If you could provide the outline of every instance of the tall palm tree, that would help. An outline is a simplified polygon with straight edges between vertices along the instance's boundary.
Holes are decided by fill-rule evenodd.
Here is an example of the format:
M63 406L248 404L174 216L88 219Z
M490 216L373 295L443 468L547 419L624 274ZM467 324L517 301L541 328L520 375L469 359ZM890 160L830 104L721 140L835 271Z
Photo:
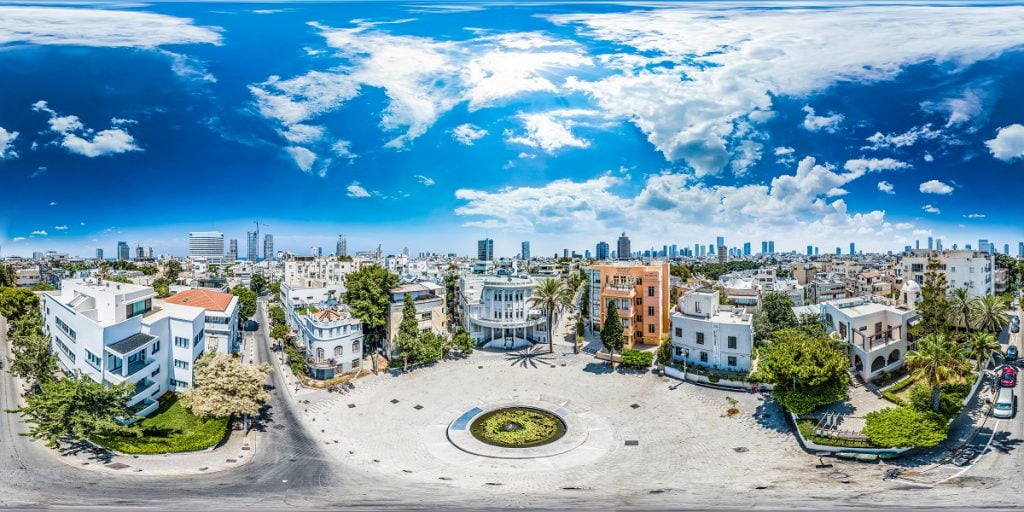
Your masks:
M979 332L974 335L969 348L970 355L975 359L977 364L976 368L979 372L983 367L983 363L993 362L995 358L995 354L1000 352L1001 348L994 334L987 332Z
M949 305L949 321L957 326L962 321L968 333L970 331L970 316L974 307L974 304L967 287L960 287L950 291L947 301Z
M1008 306L1003 298L995 295L986 295L979 298L974 301L974 307L971 314L971 319L977 328L984 331L994 332L998 332L1009 323L1009 316L1007 312Z
M947 383L958 382L969 372L969 364L966 359L964 351L957 343L946 338L944 334L931 333L925 336L918 341L916 350L909 352L906 358L907 367L912 371L913 378L927 382L932 389L932 408L934 412L939 412L941 387Z
M546 317L546 324L549 342L549 353L553 353L553 322L555 314L572 308L571 299L571 292L562 280L554 278L542 279L535 287L529 300L529 306L544 309Z

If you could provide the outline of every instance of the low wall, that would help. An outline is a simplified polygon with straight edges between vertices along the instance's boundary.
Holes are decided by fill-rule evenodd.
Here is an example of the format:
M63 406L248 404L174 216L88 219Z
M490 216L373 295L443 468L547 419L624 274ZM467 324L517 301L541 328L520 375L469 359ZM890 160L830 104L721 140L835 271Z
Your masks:
M683 371L671 366L666 366L664 369L665 374L670 377L691 382L704 383L715 386L745 390L749 392L754 384L742 381L738 381L721 378L716 382L711 382L708 376L690 372L683 373ZM773 389L773 384L757 384L761 390L769 390Z
M964 399L962 404L965 408L971 400L975 395L983 382L984 382L986 375L986 369L984 369L978 373L978 376L969 393Z
M813 452L831 452L835 453L842 452L873 454L879 455L888 454L900 455L910 450L912 448L853 448L834 446L816 444L804 438L797 424L798 418L796 414L788 413L793 427L800 443L805 450Z

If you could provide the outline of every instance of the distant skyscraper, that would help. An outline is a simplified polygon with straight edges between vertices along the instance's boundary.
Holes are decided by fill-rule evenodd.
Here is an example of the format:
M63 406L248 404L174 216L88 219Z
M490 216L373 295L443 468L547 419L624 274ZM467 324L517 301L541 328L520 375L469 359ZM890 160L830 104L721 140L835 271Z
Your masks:
M609 255L609 249L610 247L608 243L602 241L597 243L596 247L595 256L596 260L604 260L608 259Z
M928 249L930 251L934 250L934 246L933 237L929 236L927 239Z
M147 246L145 252L145 257L150 260L154 259L154 255L152 246Z
M335 256L339 257L343 257L347 256L347 238L343 235L338 235L338 239L336 245L336 251Z
M751 254L751 242L745 242L743 245L743 256L750 256Z
M840 247L836 247L835 252L836 255L841 255L841 249Z
M130 259L130 248L128 244L122 240L117 243L117 259L126 261Z
M819 248L820 247L816 246L814 248L814 253L816 256L819 255Z
M676 258L678 255L678 248L676 244L672 244L669 248L669 257L672 258Z
M1010 249L1008 248L1010 247L1008 243L1004 244L1004 249L1003 253L1008 256L1009 254Z
M1019 242L1018 245L1018 257L1020 258L1024 258L1024 242Z
M812 256L813 254L813 246L809 245L806 248L806 255L808 256Z
M992 251L990 243L985 239L980 239L978 245L978 251L990 253L995 252Z
M563 258L568 258L569 256L569 249L565 248L563 250Z
M761 244L761 253L763 254L767 254L768 252L768 242L766 241L762 241Z
M103 260L104 258L104 253L102 248L97 248L95 252L95 258L98 260Z
M937 251L943 251L943 243L941 238L937 238L935 242Z
M207 231L209 232L193 232L189 233L189 249L188 254L190 258L213 259L218 260L224 257L224 234L220 232Z
M584 253L584 258L588 260L591 259L591 253L589 249L586 249Z
M530 241L522 241L521 244L521 259L525 260L529 260L531 257Z
M247 231L247 261L255 262L258 258L258 232L254 231Z
M264 237L263 249L264 259L267 260L272 260L274 257L274 253L273 234L266 234Z
M853 242L851 242L849 246L849 253L850 255L854 255L856 254L855 243Z
M725 246L725 240L723 236L717 236L716 239L717 256L719 263L725 263L727 259L727 249Z
M490 261L494 259L493 248L493 240L489 238L484 238L486 239L478 240L478 255L477 259L483 261Z
M919 250L920 248L920 240L918 239L919 240L915 240L915 249Z
M229 242L229 248L227 256L228 261L233 261L237 260L238 256L238 243L237 239L230 239Z
M773 240L769 240L768 243L768 253L774 255L775 253L775 243Z
M617 241L617 249L618 259L626 259L630 258L631 254L630 239L626 235L624 231L620 236Z

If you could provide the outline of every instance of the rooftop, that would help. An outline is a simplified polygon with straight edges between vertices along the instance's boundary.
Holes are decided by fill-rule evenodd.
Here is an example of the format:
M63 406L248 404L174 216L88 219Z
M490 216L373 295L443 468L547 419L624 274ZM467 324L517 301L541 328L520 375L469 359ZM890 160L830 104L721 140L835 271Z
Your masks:
M131 352L145 345L156 338L148 334L142 333L136 333L122 340L107 346L107 350L122 356Z
M213 311L224 311L229 307L234 295L226 293L203 289L193 289L177 293L165 299L166 303L197 307Z

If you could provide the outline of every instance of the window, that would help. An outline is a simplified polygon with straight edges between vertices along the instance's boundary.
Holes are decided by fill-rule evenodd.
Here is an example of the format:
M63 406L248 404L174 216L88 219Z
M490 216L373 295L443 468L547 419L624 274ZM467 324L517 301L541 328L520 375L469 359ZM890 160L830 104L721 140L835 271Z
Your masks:
M704 333L702 332L697 332L696 335L696 343L700 345L704 345Z
M882 323L877 321L874 325L874 332L877 336L877 334L881 334L882 330Z
M353 354L357 353L359 350L359 341L353 341L352 344L352 348L351 350Z
M181 381L174 379L170 379L170 385L174 387L185 387L189 384L185 381Z
M652 334L655 333L655 325L653 324L648 324L648 333Z
M184 348L188 348L189 346L189 338L179 337L175 336L175 346Z
M357 358L353 358L350 364L353 369L360 367L359 366L359 359Z
M87 361L94 367L98 368L101 362L101 358L88 350L85 350Z
M204 338L204 331L200 331L200 332L196 334L194 338L194 342L195 344L199 344Z
M695 301L694 304L695 312L697 313L701 313L701 304L699 301Z
M159 352L160 348L160 340L156 340L152 346L151 350L151 354L156 354Z
M737 347L737 338L734 336L728 336L727 341L727 347L730 349L736 349Z
M683 355L683 349L680 347L676 346L675 348L674 346L674 352L676 356L680 356Z
M682 329L678 327L676 327L674 331L676 337L682 337Z
M151 377L155 377L159 374L160 370L159 366L151 372Z
M340 345L334 347L334 357L337 358L342 356L343 354L343 347Z
M642 298L638 297L635 300L635 304L637 305L641 305L642 303Z
M652 306L648 306L647 311L647 315L650 316L654 316L655 314L655 308Z
M59 318L55 318L55 322L59 329L65 333L69 337L72 342L76 341L76 332L72 329L64 322Z
M700 362L704 362L704 363L708 362L708 353L702 351L699 358Z
M650 297L654 297L655 295L655 287L653 286L648 286L647 289L647 296Z
M147 299L140 301L125 305L126 313L126 318L131 318L148 312L151 308L151 299Z
M189 362L176 359L174 361L174 366L177 368L184 369L188 369L189 367Z
M728 356L727 361L727 365L733 367L737 366L737 357L735 356Z

